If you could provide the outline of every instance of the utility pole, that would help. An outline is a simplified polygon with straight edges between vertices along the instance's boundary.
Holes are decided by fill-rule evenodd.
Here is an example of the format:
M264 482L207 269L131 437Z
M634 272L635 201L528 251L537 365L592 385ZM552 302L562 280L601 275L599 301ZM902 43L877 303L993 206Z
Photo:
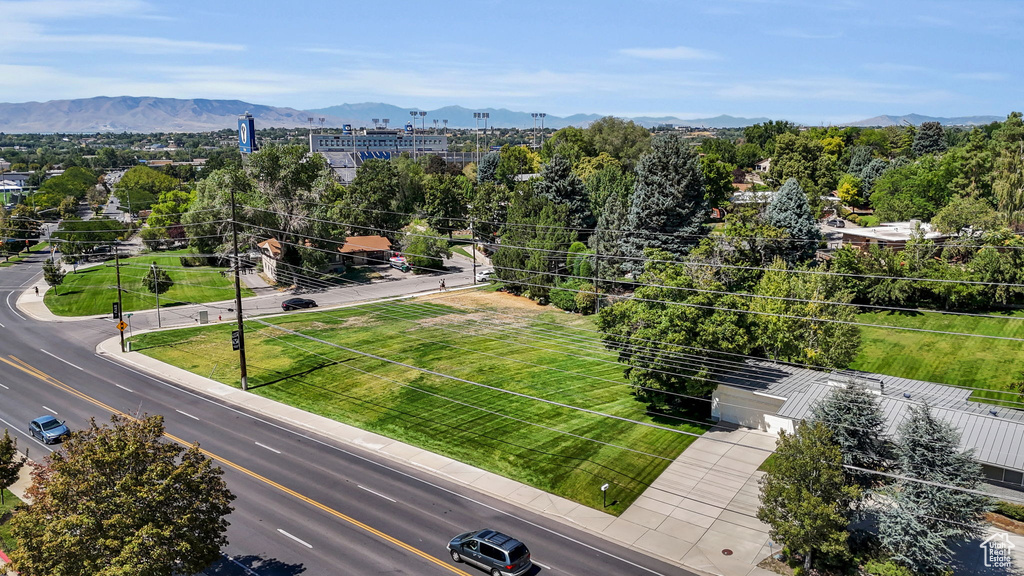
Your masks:
M114 244L115 260L115 265L117 288L118 313L119 319L123 314L122 297L121 280L119 266L119 246L116 241ZM120 340L121 352L125 353L125 343L123 331L120 331Z
M159 292L159 277L155 262L151 266L151 273L153 274L154 282L156 305L156 314L158 322L158 328L162 328L160 313Z
M600 260L600 237L598 236L600 233L600 228L595 228L594 233L596 237L594 245L595 247L594 286L595 299L594 310L595 315L599 313L600 307L600 295L599 284L600 272L599 268Z
M471 241L471 247L473 258L473 282L474 286L477 282L476 275L476 269L477 265L476 258L476 248L475 225L475 219L470 219Z
M244 329L242 313L242 304L240 286L240 260L238 251L237 228L235 195L233 187L231 190L231 215L233 248L235 261L234 266L235 302L236 312L239 350L240 374L241 389L247 392L247 373L244 336Z

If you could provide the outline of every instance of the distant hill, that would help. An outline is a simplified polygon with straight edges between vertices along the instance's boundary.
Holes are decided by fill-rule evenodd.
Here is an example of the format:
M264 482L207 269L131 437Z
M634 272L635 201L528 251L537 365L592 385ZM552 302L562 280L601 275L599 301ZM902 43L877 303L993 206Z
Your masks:
M18 133L35 132L64 132L79 133L102 132L197 132L237 127L237 115L248 111L256 118L258 127L293 127L307 125L308 113L294 109L258 105L236 100L180 99L146 97L129 97L124 96L22 103L0 103L0 132Z
M860 127L881 127L908 124L918 126L925 122L938 122L945 126L968 126L983 125L998 121L1003 121L1006 117L993 116L937 117L933 117L916 114L908 114L900 116L883 115L859 121L846 123L841 125Z

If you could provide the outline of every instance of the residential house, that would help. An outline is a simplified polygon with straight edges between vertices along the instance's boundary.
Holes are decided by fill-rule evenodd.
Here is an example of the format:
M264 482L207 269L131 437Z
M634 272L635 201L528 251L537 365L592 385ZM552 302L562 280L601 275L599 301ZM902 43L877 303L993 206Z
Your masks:
M796 426L810 416L812 407L838 386L858 385L877 395L885 420L883 436L894 437L899 425L908 417L910 407L928 404L934 416L955 426L961 435L960 449L973 451L973 458L981 464L986 481L1002 488L1024 490L1024 422L1024 411L969 400L974 390L929 382L849 370L826 372L760 360L748 360L743 367L717 376L721 383L712 395L712 417L716 420L772 432L793 432Z
M280 260L282 253L280 242L273 238L267 240L257 245L261 255L263 271L269 279L275 282L277 281L277 264Z
M874 245L899 251L904 249L907 243L918 230L923 234L925 239L940 241L949 236L933 230L930 224L913 220L908 222L902 222L884 223L876 227L846 228L842 229L842 244L865 250Z
M771 163L771 158L761 160L754 164L754 171L761 173L766 173L770 171Z
M380 264L387 264L391 254L391 242L383 236L350 236L345 238L345 243L338 249L341 264L348 266L355 265Z

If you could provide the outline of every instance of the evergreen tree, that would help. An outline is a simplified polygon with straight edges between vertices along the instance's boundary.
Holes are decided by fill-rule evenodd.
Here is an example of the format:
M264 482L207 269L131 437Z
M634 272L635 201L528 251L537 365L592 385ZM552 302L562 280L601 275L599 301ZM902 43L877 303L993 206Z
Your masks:
M500 159L500 154L497 152L487 152L480 160L477 170L477 179L478 183L493 182L497 182L497 178L496 173Z
M596 255L595 260L596 273L599 278L613 280L618 277L618 272L622 263L622 245L623 231L627 223L628 214L627 207L619 194L609 194L597 223L597 227L589 240L589 245Z
M920 126L916 133L913 141L912 150L914 155L918 156L931 153L945 151L947 147L944 129L939 122L924 122Z
M887 491L892 501L881 509L879 519L879 536L882 544L891 554L894 560L912 570L915 574L930 575L946 574L951 560L950 544L980 536L984 533L983 515L988 510L988 498L961 490L914 481L916 479L978 491L983 477L981 467L968 452L959 451L960 434L954 426L933 416L929 405L911 406L907 419L900 424L896 448L896 464L899 475L910 478L897 480Z
M156 294L162 294L167 292L173 284L173 280L166 271L161 268L154 262L147 272L143 279L143 283L147 290Z
M851 149L850 156L850 163L847 172L854 175L859 175L864 168L873 160L872 148L869 146L856 146Z
M789 178L770 202L765 213L765 220L768 225L785 230L790 241L785 242L786 246L784 257L788 262L793 263L813 257L821 237L821 232L811 211L806 194L795 178Z
M572 165L562 156L557 153L543 169L540 181L534 183L534 190L537 195L547 199L558 205L567 206L569 219L565 225L576 230L578 237L585 241L589 236L596 223L596 219L590 207L588 195L582 180L572 170Z
M507 284L509 290L519 293L525 293L531 298L545 301L552 286L556 283L558 271L564 262L563 254L575 239L575 231L566 229L564 225L568 218L568 208L563 205L558 205L533 193L531 188L527 186L522 189L508 213L508 224L501 230L501 245L492 258L497 277Z
M883 470L890 456L889 446L881 435L886 427L886 421L881 409L878 396L855 382L851 382L846 385L833 389L825 398L814 404L810 421L822 423L830 432L834 442L841 448L843 464L871 470ZM846 473L852 482L863 488L868 488L876 484L879 476L847 469Z
M646 249L663 250L675 258L685 254L708 233L703 224L710 212L705 196L704 183L698 156L678 132L658 135L652 140L650 152L640 158L636 168L637 176L630 204L622 250L626 256L632 258L624 263L625 270L638 273L643 270L643 257Z
M862 196L865 200L869 199L872 191L872 187L874 183L890 166L889 162L880 158L876 158L868 162L859 173L859 177L861 181L861 186Z
M810 570L818 553L836 560L849 555L847 513L850 505L859 495L859 490L854 486L847 485L843 471L841 450L833 441L827 428L820 421L800 425L794 434L780 433L771 469L761 480L760 496L761 504L757 512L757 518L770 526L769 534L772 539L783 542L792 550L804 556L804 569Z
M21 470L27 458L25 457L18 457L17 445L17 441L9 435L9 431L5 429L4 435L0 440L0 504L4 503L3 496L3 492L17 481Z

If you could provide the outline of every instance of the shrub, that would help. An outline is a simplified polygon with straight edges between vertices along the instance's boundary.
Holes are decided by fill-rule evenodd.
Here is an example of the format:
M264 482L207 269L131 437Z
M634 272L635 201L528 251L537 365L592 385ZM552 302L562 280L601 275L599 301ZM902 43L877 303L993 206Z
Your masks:
M575 306L578 311L585 315L593 313L597 296L595 293L595 288L593 284L589 283L580 283L578 290L574 295Z
M993 511L1006 517L1016 521L1024 522L1024 505L1015 504L1007 502L997 502Z
M907 568L897 564L891 560L871 560L864 566L867 573L873 576L914 576L914 574Z
M575 282L570 281L559 284L558 287L551 289L549 295L551 304L563 310L574 312L579 310L575 299L576 293Z
M852 213L845 217L846 221L847 220L855 224L860 224L860 216Z

